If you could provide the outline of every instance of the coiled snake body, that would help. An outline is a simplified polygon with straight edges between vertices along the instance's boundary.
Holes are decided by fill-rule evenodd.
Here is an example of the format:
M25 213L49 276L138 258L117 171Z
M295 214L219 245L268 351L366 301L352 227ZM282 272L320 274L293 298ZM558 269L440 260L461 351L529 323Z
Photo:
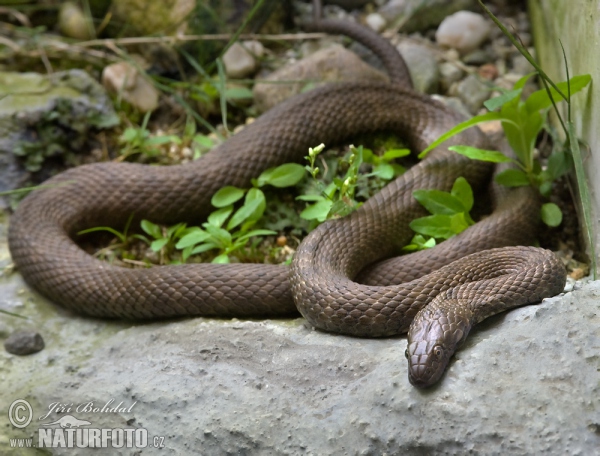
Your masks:
M24 199L10 221L9 246L14 261L29 285L64 307L90 316L136 319L194 316L247 317L288 315L298 310L312 325L323 330L364 337L380 337L406 332L409 328L409 379L417 386L427 386L438 380L457 345L465 338L471 326L487 316L515 306L532 303L561 292L565 282L564 268L551 252L522 246L478 252L494 247L529 243L537 225L537 201L528 188L498 193L493 215L433 249L385 262L413 237L407 223L426 213L411 195L414 190L429 188L449 190L458 175L478 187L490 177L489 166L462 157L445 149L451 143L486 147L485 137L476 129L468 130L438 149L344 219L323 223L303 240L290 267L255 264L195 264L134 270L112 266L85 253L73 240L79 230L95 226L123 226L131 215L164 224L179 222L199 223L209 212L211 195L226 184L245 188L263 170L289 161L302 161L308 148L322 142L331 145L360 133L385 130L398 132L414 150L419 150L462 119L441 104L410 90L405 65L394 48L375 34L355 26L322 21L321 30L346 33L368 44L384 61L394 76L391 83L337 83L302 94L276 107L198 161L186 165L158 167L126 163L100 163L73 168L47 181L48 187L36 191Z

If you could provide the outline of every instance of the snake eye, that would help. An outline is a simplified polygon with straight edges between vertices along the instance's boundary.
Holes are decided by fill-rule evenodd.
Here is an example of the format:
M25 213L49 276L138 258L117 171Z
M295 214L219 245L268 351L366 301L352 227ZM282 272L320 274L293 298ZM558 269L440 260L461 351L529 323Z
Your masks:
M444 351L442 347L438 345L436 346L435 346L433 350L433 354L437 357L435 358L441 359L443 356Z
M404 353L407 360L408 358L409 360L409 353L408 348L407 348Z

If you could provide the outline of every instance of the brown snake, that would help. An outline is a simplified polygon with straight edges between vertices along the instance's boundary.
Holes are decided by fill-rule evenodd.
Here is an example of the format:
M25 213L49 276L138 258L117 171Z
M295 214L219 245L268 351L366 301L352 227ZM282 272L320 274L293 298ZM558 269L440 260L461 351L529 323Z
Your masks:
M27 282L45 296L71 310L91 316L132 319L151 319L182 316L257 317L290 315L298 309L311 325L326 331L364 337L388 336L409 331L409 379L415 386L428 386L438 381L457 345L464 340L471 326L486 317L509 308L535 302L563 291L566 278L563 266L550 251L527 247L512 247L478 252L494 247L529 243L535 234L539 204L529 188L500 191L495 196L496 210L487 218L431 250L389 260L413 236L407 223L426 213L412 196L413 190L431 188L449 190L457 176L462 176L479 189L490 178L490 166L462 157L445 149L452 143L486 147L486 138L477 128L466 131L433 152L349 216L324 223L308 235L297 250L291 267L259 264L195 264L137 269L114 267L87 254L74 241L77 231L97 225L123 227L130 215L166 225L184 221L196 225L210 212L210 196L226 184L245 188L263 170L289 161L301 162L309 147L322 143L333 145L362 132L397 131L417 152L462 119L455 112L411 89L405 65L396 50L378 35L359 26L321 20L319 30L350 35L368 45L382 58L391 76L391 83L339 83L302 94L276 107L202 158L184 166L158 167L127 163L100 163L73 168L47 181L48 188L37 190L22 201L10 222L9 245L13 260Z

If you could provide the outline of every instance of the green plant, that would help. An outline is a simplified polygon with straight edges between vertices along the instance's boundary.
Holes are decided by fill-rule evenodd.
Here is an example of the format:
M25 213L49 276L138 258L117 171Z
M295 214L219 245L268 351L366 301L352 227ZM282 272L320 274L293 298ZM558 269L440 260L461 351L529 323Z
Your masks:
M415 199L429 211L432 215L419 218L412 221L409 226L416 234L409 245L402 248L406 252L410 252L430 248L436 245L437 241L445 240L463 231L474 223L469 213L473 206L474 200L472 189L465 178L459 177L455 182L450 192L435 190L419 190L412 192Z
M178 136L174 135L151 136L150 131L146 128L151 114L149 111L144 117L141 127L127 127L118 140L124 146L121 152L122 157L125 158L138 153L145 155L149 157L157 157L161 152L160 146L170 143L181 144L181 140Z
M260 187L270 185L280 188L296 185L304 176L304 168L299 164L288 163L265 171L256 179L252 180L253 187L247 190L231 186L223 187L212 196L211 204L218 209L208 216L207 222L202 224L202 228L198 227L187 228L174 247L182 251L182 258L184 262L192 255L215 249L219 250L219 254L211 261L215 263L229 263L231 254L245 246L248 240L253 237L276 234L275 230L251 229L262 216L266 207L266 198ZM243 205L234 211L234 204L244 198Z
M334 177L332 182L328 185L316 180L321 170L315 165L318 156L325 148L324 143L318 146L310 149L306 158L309 164L304 167L318 184L319 193L300 195L296 199L313 203L304 209L300 215L304 219L313 221L312 229L318 224L328 219L340 217L348 214L361 205L354 197L357 186L361 180L365 180L373 176L377 176L386 182L405 171L403 167L390 161L411 154L408 149L394 149L386 151L382 156L378 156L362 146L356 147L350 145L350 153L347 159L347 170L343 177ZM373 165L373 172L366 174L360 174L359 169L364 162Z
M547 92L563 131L567 139L564 147L572 156L579 195L580 195L583 220L582 224L589 249L592 275L595 280L597 273L595 247L591 210L592 205L585 175L584 166L578 139L575 133L575 129L571 115L571 87L567 84L567 93L563 93L544 71L518 39L513 36L485 5L482 0L478 0L479 4L495 23L503 33L536 70ZM566 101L566 123L563 119L554 100L554 94L549 90L551 86L562 99ZM567 81L570 80L568 63L565 51L561 41L559 40L562 50Z
M568 90L572 93L576 93L588 85L591 79L589 75L576 76L569 80L555 85L555 87L536 91L525 100L521 98L523 88L529 78L536 73L532 73L525 76L515 83L513 89L485 102L485 106L491 112L474 117L459 124L447 132L434 142L419 155L421 159L431 150L453 136L480 123L492 121L501 121L505 135L516 156L516 160L497 151L489 151L467 146L454 146L449 149L473 159L498 163L503 162L513 162L518 168L504 170L496 176L496 181L510 187L531 185L538 189L543 196L549 196L552 182L570 170L569 156L563 150L555 150L549 158L547 168L543 169L535 154L535 148L537 137L544 127L547 114L558 94ZM560 210L554 203L547 203L542 206L541 218L548 226L558 226L563 219Z

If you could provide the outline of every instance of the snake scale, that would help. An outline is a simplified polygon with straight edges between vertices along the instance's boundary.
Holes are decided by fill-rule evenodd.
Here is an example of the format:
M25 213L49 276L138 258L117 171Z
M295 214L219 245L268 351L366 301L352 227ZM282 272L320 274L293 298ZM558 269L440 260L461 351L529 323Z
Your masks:
M390 76L390 83L336 83L299 95L274 108L202 158L190 164L164 167L125 163L99 163L72 168L48 180L46 186L25 197L10 220L9 243L12 258L28 284L53 301L76 312L95 317L134 319L154 319L185 316L228 317L277 317L300 312L310 324L322 330L362 337L382 337L408 332L409 379L415 386L426 387L438 381L456 347L463 341L472 325L493 314L562 292L566 278L565 269L552 252L533 247L498 247L531 243L537 224L539 203L530 189L495 190L493 213L464 232L430 250L396 258L399 248L411 240L410 220L427 214L411 195L414 190L435 188L448 191L459 175L479 189L490 179L490 165L467 159L447 150L450 143L487 147L486 137L477 129L467 130L437 149L348 216L321 224L301 242L290 267L260 264L194 264L135 269L117 267L94 258L76 245L77 231L96 226L123 227L131 215L164 224L200 224L210 210L210 197L226 184L246 188L261 171L290 161L301 162L309 147L322 142L331 146L365 132L394 131L417 152L461 120L460 116L438 102L413 91L404 61L390 43L364 27L343 22L318 20L311 29L349 35L371 48L383 61Z

